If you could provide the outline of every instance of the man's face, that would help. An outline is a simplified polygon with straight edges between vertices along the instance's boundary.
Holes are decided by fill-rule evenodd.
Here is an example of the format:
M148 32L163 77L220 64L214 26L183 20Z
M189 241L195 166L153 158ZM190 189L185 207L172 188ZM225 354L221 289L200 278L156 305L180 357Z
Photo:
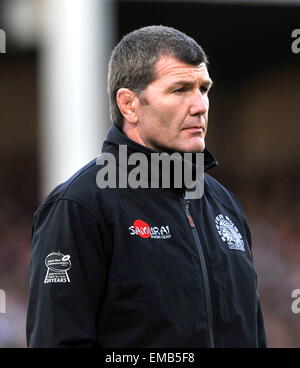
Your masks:
M139 104L137 110L138 122L137 126L140 143L157 151L176 152L202 152L205 147L205 137L207 129L209 104L208 93L212 83L207 70L206 66L203 62L198 66L187 64L172 57L162 57L155 63L155 80L149 84L139 97Z

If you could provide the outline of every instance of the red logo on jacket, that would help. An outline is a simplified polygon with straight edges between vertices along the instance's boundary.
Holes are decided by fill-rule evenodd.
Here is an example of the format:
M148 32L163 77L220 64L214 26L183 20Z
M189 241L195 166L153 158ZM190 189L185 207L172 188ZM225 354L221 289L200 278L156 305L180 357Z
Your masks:
M137 219L136 221L135 219L133 226L129 226L130 235L137 235L143 238L162 239L166 239L171 238L170 229L169 230L169 225L163 226L151 226L147 223L141 219Z

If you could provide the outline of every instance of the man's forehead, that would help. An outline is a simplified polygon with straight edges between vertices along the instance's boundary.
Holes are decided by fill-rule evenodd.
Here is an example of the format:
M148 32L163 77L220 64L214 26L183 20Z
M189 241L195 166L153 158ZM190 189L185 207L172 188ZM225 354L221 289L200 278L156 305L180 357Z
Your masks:
M173 57L167 56L161 56L155 65L155 71L156 79L165 78L169 77L173 79L186 77L189 78L197 78L202 75L206 79L210 79L208 71L205 63L204 62L198 65L194 65L188 64L180 60Z

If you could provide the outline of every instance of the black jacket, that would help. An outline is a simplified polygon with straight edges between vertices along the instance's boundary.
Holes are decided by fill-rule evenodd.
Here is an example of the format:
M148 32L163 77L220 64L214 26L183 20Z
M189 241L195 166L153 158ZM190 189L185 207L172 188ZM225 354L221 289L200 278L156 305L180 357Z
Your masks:
M160 347L178 348L227 347L266 347L266 342L263 321L257 290L256 274L251 253L251 237L248 225L239 203L233 195L212 177L206 174L204 196L200 199L184 200L184 189L107 188L100 190L96 183L96 178L100 168L94 159L66 182L58 186L43 202L34 215L30 275L30 294L27 323L28 347ZM117 157L118 145L127 144L128 154L141 151L147 155L153 151L130 140L114 125L109 132L102 151L112 153ZM205 150L205 169L215 166L218 162Z

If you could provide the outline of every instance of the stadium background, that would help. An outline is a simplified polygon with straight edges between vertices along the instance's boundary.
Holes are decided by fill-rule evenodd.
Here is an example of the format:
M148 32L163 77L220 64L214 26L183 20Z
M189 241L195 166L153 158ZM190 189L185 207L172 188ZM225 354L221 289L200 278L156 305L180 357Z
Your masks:
M109 125L106 91L106 69L109 53L122 35L142 26L154 24L173 26L193 37L203 46L210 59L210 73L215 83L210 98L210 112L207 145L220 161L220 166L210 172L238 196L245 210L252 228L254 256L259 279L258 284L264 313L269 347L300 347L300 315L292 312L292 290L300 288L300 216L299 181L300 55L292 52L292 31L299 28L300 1L144 1L58 0L0 0L0 28L6 31L6 53L0 54L0 270L0 288L6 292L6 313L0 314L0 347L24 347L30 241L32 215L40 201L48 191L97 154Z

